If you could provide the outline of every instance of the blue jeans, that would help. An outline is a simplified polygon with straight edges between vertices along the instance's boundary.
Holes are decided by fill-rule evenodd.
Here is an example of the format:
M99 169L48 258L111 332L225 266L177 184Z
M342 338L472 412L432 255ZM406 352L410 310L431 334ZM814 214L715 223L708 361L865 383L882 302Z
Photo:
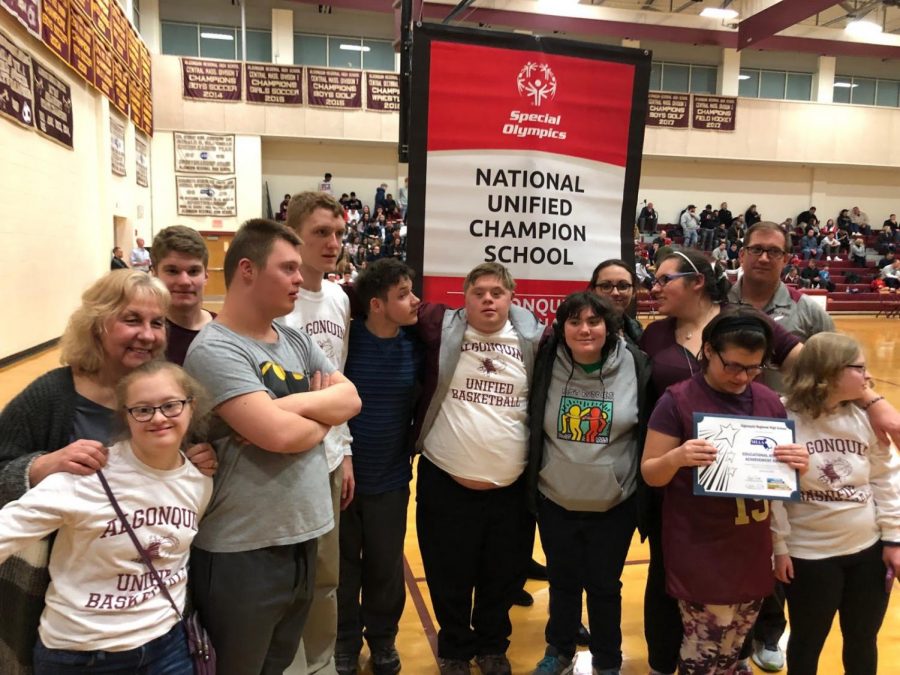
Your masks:
M693 227L691 228L684 228L684 235L683 246L686 248L696 246L698 242L699 236L698 228Z
M192 675L193 667L183 626L179 621L168 633L137 648L124 651L78 651L46 648L39 638L34 649L34 675L92 675L96 674L115 675Z

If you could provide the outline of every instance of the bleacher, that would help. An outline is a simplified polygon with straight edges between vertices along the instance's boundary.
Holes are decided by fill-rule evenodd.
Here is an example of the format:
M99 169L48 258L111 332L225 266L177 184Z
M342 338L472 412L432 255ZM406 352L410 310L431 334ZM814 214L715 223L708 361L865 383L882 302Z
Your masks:
M824 256L819 262L820 266L828 264L835 291L826 292L826 308L829 313L858 313L894 316L900 315L900 294L888 288L877 290L872 288L871 282L880 275L876 262L882 257L874 249L877 238L877 233L864 237L867 249L867 262L865 268L850 260L844 259L827 261ZM640 289L637 296L637 310L639 314L652 316L656 314L655 303L647 290ZM859 278L848 284L847 276L854 274ZM681 245L682 241L680 237L675 237L671 242L676 245ZM648 247L649 243L641 242L635 249L643 249ZM674 225L659 225L657 230L667 230ZM801 257L798 245L794 245L794 252ZM799 241L799 236L794 236L794 242ZM815 293L821 296L821 290Z

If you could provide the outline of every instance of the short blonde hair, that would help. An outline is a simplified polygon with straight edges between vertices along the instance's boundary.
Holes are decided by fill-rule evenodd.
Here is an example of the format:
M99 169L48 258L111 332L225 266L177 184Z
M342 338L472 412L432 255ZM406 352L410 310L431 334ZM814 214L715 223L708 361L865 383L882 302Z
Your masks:
M509 271L504 265L494 262L486 262L480 264L471 270L467 275L464 282L464 293L482 277L487 276L496 276L504 287L511 292L515 291L516 285L515 281Z
M299 235L304 221L317 209L324 209L336 217L344 218L344 207L330 194L323 192L306 191L293 195L290 200L287 209L286 222L287 226L293 229Z
M82 295L82 304L70 317L60 343L62 364L69 364L77 374L92 375L100 372L105 364L106 358L101 339L107 321L122 311L129 303L137 298L152 297L158 301L162 315L167 312L170 304L170 294L162 282L142 271L121 269L109 272L91 285ZM156 355L161 354L165 347L164 343L158 346Z
M860 345L856 340L846 335L830 332L823 332L815 335L805 342L796 362L785 378L787 395L785 405L787 409L809 416L814 419L825 413L827 397L841 375L844 368L854 362L861 353Z

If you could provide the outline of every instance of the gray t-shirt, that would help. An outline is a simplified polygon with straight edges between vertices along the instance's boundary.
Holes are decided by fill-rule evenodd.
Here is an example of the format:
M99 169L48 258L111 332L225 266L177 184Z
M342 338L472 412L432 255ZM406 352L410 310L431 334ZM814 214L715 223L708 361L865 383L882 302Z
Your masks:
M193 545L210 552L237 552L302 542L322 535L334 528L334 521L327 463L322 445L296 454L275 453L238 441L231 429L220 420L214 420L213 428L220 431L210 436L219 460L212 499ZM265 390L273 399L309 391L309 377L317 371L329 373L335 369L319 347L304 333L273 324L279 340L269 343L242 336L216 322L211 322L202 329L188 351L184 368L207 388L214 406L239 396Z

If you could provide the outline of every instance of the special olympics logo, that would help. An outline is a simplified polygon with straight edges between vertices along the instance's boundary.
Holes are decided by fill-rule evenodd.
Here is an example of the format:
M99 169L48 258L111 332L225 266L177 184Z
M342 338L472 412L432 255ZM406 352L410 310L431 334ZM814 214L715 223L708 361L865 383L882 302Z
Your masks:
M539 107L546 100L551 100L555 97L557 86L557 80L548 64L542 63L528 62L521 70L517 77L517 87L518 93L531 99L532 105Z

